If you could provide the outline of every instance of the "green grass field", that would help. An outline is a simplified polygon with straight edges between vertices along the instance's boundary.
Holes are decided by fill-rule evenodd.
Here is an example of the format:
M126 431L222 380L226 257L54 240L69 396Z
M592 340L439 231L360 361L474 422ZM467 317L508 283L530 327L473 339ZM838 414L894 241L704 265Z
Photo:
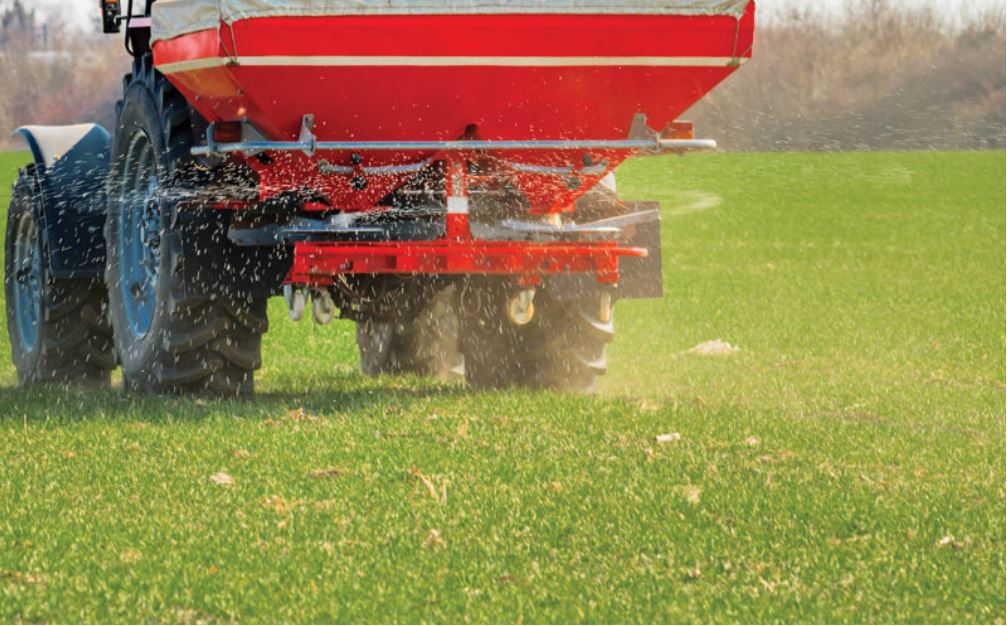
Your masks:
M17 388L4 332L0 367L0 621L253 622L1000 622L1005 619L1005 155L993 153L760 154L638 160L619 171L623 196L664 202L667 297L661 301L620 303L618 333L600 397L521 392L472 395L459 386L407 378L366 379L359 374L351 324L290 323L280 302L273 303L257 397L250 401L213 401ZM717 337L741 347L730 357L700 357L684 351ZM23 155L0 155L0 205L6 206L9 182ZM659 444L655 435L680 433L679 441ZM210 479L221 471L234 478L231 486Z

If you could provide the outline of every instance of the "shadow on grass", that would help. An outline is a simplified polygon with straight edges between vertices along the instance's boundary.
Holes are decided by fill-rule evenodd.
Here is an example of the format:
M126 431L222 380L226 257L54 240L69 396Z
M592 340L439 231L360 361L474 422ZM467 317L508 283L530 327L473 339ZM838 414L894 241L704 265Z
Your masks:
M312 379L317 383L308 388L285 390L268 389L246 398L171 396L153 396L127 392L115 383L111 389L84 389L54 385L26 387L0 387L0 422L49 422L62 423L92 420L157 423L206 420L227 417L239 420L264 420L281 418L291 410L302 409L307 413L323 415L364 412L387 413L405 411L417 403L432 399L468 396L473 393L461 385L411 378L384 377L373 379L357 374L335 374L330 377Z

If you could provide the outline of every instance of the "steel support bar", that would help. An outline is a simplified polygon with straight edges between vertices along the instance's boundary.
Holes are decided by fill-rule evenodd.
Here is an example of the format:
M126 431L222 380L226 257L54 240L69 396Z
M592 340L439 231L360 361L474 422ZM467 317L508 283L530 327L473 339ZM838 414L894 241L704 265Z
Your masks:
M483 140L461 141L382 141L364 142L342 141L302 141L284 142L262 141L246 141L231 143L210 143L192 148L192 155L208 155L234 152L297 151L312 153L319 151L344 151L365 152L369 151L426 152L452 151L459 152L482 151L514 151L537 150L557 151L570 150L622 150L670 152L708 151L717 149L717 141L706 139L627 139L623 140L569 140L487 141Z

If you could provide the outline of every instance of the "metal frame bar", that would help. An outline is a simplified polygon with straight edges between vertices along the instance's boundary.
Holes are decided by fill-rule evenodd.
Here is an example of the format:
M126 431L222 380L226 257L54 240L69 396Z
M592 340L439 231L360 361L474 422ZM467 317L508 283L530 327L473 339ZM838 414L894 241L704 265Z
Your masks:
M540 150L654 150L662 152L697 151L715 150L717 146L716 140L698 139L685 140L677 139L658 139L654 141L644 140L588 140L468 141L433 141L363 142L341 141L285 142L257 141L229 143L210 143L192 148L192 155L209 155L233 152L288 151L301 151L311 153L318 151L476 151L486 150L507 151Z
M191 152L195 156L216 155L234 152L284 152L299 151L313 157L317 151L331 151L466 152L477 151L576 150L631 150L649 154L676 153L716 150L717 142L711 139L666 139L646 126L646 118L640 113L634 118L629 137L619 140L461 140L435 141L318 141L313 131L314 115L304 115L298 141L272 141L261 139L237 142L219 143L214 139L215 123L209 124L206 133L207 145L192 147Z

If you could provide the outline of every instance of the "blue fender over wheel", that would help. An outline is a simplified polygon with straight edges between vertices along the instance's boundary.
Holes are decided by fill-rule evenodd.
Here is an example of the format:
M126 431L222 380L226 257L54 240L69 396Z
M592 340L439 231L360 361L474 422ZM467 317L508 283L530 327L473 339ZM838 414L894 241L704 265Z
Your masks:
M105 263L105 252L102 232L105 215L105 179L108 168L110 136L104 128L96 124L80 124L67 126L22 126L14 134L23 139L31 151L35 188L33 193L40 235L45 244L47 263L52 276L60 279L83 278L101 278Z

